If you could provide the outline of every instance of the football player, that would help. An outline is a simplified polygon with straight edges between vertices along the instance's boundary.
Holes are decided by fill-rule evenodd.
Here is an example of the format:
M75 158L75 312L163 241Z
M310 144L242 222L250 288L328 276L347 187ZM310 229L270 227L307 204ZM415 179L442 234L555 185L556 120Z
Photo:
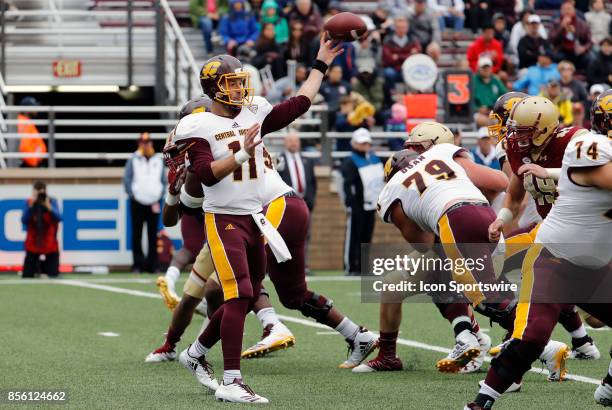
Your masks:
M506 133L506 153L511 170L509 187L504 198L503 208L498 211L497 218L489 228L490 241L498 241L505 225L509 224L518 214L526 193L528 191L535 202L537 212L542 219L548 214L558 194L556 186L564 150L572 138L588 131L578 127L563 128L559 124L559 117L557 108L551 101L543 97L527 97L513 104L510 115L506 122L506 130L512 129L513 133ZM580 359L599 359L600 353L592 339L588 334L576 309L572 307L564 309L559 321L572 337L572 345L571 356ZM507 235L511 251L517 252L528 246L535 237L538 227L534 225L528 225ZM540 177L534 174L531 170L539 170ZM515 124L529 124L521 127Z
M445 125L433 122L426 122L414 127L406 144L410 148L398 152L389 159L385 167L385 179L387 183L379 197L379 214L384 221L395 225L410 244L433 244L435 236L442 243L448 256L454 259L463 257L457 245L461 242L482 242L482 231L472 221L485 221L493 218L494 214L481 190L492 193L502 192L506 188L507 179L503 173L475 164L467 158L465 150L453 145L453 134ZM490 345L490 338L480 332L471 315L468 304L464 303L437 304L442 313L453 325L457 344L446 359L438 361L437 366L440 371L458 372L473 359L484 354ZM401 317L401 302L386 303L381 303L381 324L380 351L378 357L356 368L354 372L365 372L391 370L401 370L401 361L395 357L395 348ZM477 305L484 301L484 295L478 291L467 296L470 302ZM472 276L471 272L466 275L455 275L457 280L464 283L462 276ZM455 318L449 315L450 311L456 311ZM471 182L471 178L478 182L478 187ZM493 266L486 267L493 273ZM465 222L459 227L460 219ZM492 258L488 254L488 263Z
M612 221L612 141L608 138L610 127L602 122L603 117L593 121L594 129L607 135L582 132L568 143L564 151L558 182L559 197L537 231L535 244L529 249L523 265L523 285L512 338L493 361L486 378L474 402L465 406L467 410L491 409L500 396L514 381L519 380L537 358L548 340L564 307L571 304L562 302L578 298L589 302L599 291L611 273L612 247L609 237ZM575 304L608 325L612 325L612 303L591 303L579 301ZM529 119L519 114L510 126L510 135L515 132L539 131L538 120L542 118L541 111L537 110ZM595 400L602 405L612 405L612 362L608 373L595 393ZM545 178L550 175L548 171L533 168L529 171L540 178ZM612 106L609 99L607 108L599 99L596 104L603 106L602 112L609 116L612 112ZM561 300L561 303L540 303L551 298Z
M203 184L206 234L214 265L222 290L224 302L215 312L203 333L188 349L180 354L179 360L196 374L199 380L215 391L217 400L245 403L268 403L267 399L257 394L243 382L240 370L240 360L245 316L260 293L261 282L265 274L266 254L263 233L278 260L282 262L291 258L284 241L261 212L265 187L264 170L263 136L271 131L285 127L308 110L318 91L328 66L342 51L342 46L335 46L321 36L320 48L312 71L295 96L273 107L263 97L254 97L249 75L237 59L228 55L215 56L205 63L200 74L202 89L213 101L211 111L189 115L180 121L176 130L176 139L189 143L188 156L193 170ZM220 386L212 376L211 366L206 360L206 354L221 339L224 366L223 381Z

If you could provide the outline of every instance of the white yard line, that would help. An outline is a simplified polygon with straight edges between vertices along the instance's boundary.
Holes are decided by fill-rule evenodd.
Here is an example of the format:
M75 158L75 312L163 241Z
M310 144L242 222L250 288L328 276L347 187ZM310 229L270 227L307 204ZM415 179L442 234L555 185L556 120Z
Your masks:
M106 291L116 293L157 299L161 299L161 295L155 293L116 287L87 282L80 280L51 280L47 283L54 283ZM431 351L447 354L452 350L447 348L428 344L412 340L398 338L397 343L406 346ZM328 326L312 321L307 319L284 315L278 315L282 320L310 327L330 330ZM597 379L579 375L568 374L567 379L595 385L599 385L601 381ZM548 375L547 369L534 368L530 368L531 372ZM491 358L486 356L485 361L490 362Z
M155 283L156 278L157 276L149 278L113 278L112 275L109 277L96 277L73 279L65 278L67 279L0 279L0 285L24 285L55 284L75 280L88 283L113 283L117 284L126 283L137 283L144 284ZM307 278L307 282L334 282L357 281L361 278L357 277L336 276L312 276ZM187 276L186 274L178 281L186 280Z

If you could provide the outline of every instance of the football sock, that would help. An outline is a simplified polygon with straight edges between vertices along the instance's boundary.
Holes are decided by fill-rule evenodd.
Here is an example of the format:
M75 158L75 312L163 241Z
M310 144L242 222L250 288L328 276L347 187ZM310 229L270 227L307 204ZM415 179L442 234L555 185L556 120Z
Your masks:
M572 338L574 339L578 339L583 338L587 336L587 332L585 327L582 323L576 330L570 332Z
M471 319L472 331L477 334L481 331L480 330L479 324L477 321L473 313L473 311L472 309L468 309L469 315L470 321Z
M240 364L244 327L245 318L249 308L249 300L242 298L228 300L223 306L223 316L220 325L220 331L222 346L224 365L224 370L233 370L240 369Z
M359 327L346 316L335 329L337 331L348 340L353 341L359 332Z
M264 308L258 311L256 315L264 328L268 325L273 325L280 324L280 321L273 307L267 307L269 308Z
M199 342L204 346L210 348L215 345L221 337L221 323L225 309L226 304L220 306L213 315L208 324L204 330L198 338Z
M237 380L242 380L241 374L241 370L224 370L223 377L223 382L226 386L234 382L234 380L239 379Z
M188 352L189 356L196 358L206 354L209 350L210 349L201 344L199 340L196 339L193 344L189 347Z
M165 276L168 282L168 284L170 288L174 293L175 290L175 285L180 275L180 272L178 268L173 266L170 266L167 270Z
M486 383L483 383L475 400L475 403L479 405L483 410L492 408L494 402L501 397L501 394L487 385Z
M177 332L175 328L171 324L167 332L166 339L166 343L172 346L175 346L180 340L183 333L184 332Z
M379 340L379 356L383 357L396 358L396 345L399 331L391 332L382 332L381 330Z
M466 330L472 332L473 330L472 322L468 316L459 316L452 321L451 325L453 326L453 330L456 338L462 331Z

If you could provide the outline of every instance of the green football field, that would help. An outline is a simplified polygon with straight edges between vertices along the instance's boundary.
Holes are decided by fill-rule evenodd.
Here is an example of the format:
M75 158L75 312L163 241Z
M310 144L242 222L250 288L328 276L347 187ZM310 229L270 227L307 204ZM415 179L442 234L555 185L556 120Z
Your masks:
M113 275L105 276L69 275L63 280L21 280L14 276L0 276L0 326L4 348L0 360L0 390L64 390L68 395L66 407L78 409L101 408L228 408L235 405L217 403L196 381L194 377L177 363L145 364L143 360L147 353L160 345L171 315L159 298L152 275ZM346 345L342 338L293 311L285 310L272 295L277 312L297 337L296 347L261 358L243 361L242 371L247 383L270 400L269 408L364 409L462 409L464 404L474 398L485 371L468 375L439 374L434 364L454 343L450 327L432 304L405 304L398 353L406 368L401 372L358 375L336 366L346 358ZM543 373L528 372L521 392L504 396L497 404L497 409L578 409L599 408L592 400L597 381L606 373L609 361L608 351L612 341L612 332L590 330L602 353L602 360L589 362L569 361L570 374L577 379L559 383L549 383ZM319 273L312 279L311 288L332 298L338 308L359 323L377 330L378 305L360 303L359 281L343 278L336 272ZM244 346L256 343L261 333L260 323L250 314L245 327ZM197 315L178 348L183 349L196 337L202 319ZM223 372L219 346L208 356L219 376ZM499 327L492 328L483 317L479 317L481 326L489 331L496 344L502 333ZM554 337L569 344L569 336L558 328ZM116 336L104 336L99 333L112 333Z

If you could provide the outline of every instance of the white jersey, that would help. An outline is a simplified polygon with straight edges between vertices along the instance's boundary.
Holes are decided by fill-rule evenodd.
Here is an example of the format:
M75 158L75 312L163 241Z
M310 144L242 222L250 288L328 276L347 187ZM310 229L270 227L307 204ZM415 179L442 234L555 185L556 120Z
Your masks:
M273 108L264 97L254 97L252 106L243 107L238 115L234 118L226 118L208 112L194 113L182 118L177 126L174 140L177 141L188 138L200 138L206 140L209 144L214 161L226 158L241 150L244 143L244 135L249 127L256 123L262 124L265 118ZM203 185L204 197L203 209L207 212L226 214L245 215L261 212L264 199L265 172L263 143L255 147L255 155L234 172L212 186Z
M392 204L399 200L406 216L416 223L424 230L438 234L438 222L448 207L454 203L462 201L482 202L489 203L481 191L472 183L462 166L455 162L454 157L465 150L457 146L445 143L434 146L411 161L408 166L395 174L382 190L378 200L378 213L385 222L389 222L389 211Z
M554 256L565 259L577 265L595 269L607 265L612 259L612 196L612 192L591 186L584 186L573 183L570 176L572 168L600 166L612 162L612 141L605 136L591 133L585 133L572 139L565 149L560 178L558 185L559 196L537 233L536 242L544 244Z
M274 167L272 159L266 151L265 185L264 198L263 205L267 205L277 198L290 192L294 189L284 182L281 177Z

